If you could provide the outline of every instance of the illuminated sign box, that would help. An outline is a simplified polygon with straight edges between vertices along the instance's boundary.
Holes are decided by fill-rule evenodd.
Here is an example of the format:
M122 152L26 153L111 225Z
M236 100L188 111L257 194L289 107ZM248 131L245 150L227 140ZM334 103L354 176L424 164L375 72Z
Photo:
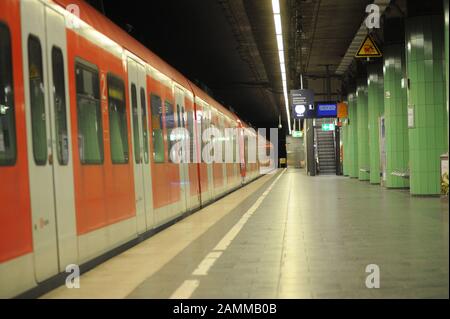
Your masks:
M337 103L331 102L320 102L316 104L316 117L321 118L333 118L337 117L338 106Z
M307 89L303 89L299 90L291 90L290 99L291 104L292 108L293 117L296 119L313 118L315 117L314 102L314 91Z
M333 124L322 124L322 131L334 131L335 129L335 125Z

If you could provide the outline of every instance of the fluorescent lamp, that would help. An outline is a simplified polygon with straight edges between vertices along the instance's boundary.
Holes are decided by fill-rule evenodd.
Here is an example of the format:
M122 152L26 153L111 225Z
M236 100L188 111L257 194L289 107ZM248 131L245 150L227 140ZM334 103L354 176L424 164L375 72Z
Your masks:
M273 13L276 14L280 14L280 7L279 0L272 0Z
M277 39L278 49L280 51L284 50L283 43L283 39L282 35L277 35Z
M272 0L272 3L274 18L275 29L279 56L280 65L280 69L282 78L283 92L285 103L286 112L288 124L289 134L292 132L291 127L289 104L287 85L287 81L285 61L284 51L284 47L282 31L282 23L281 18L280 5L279 0Z
M280 14L274 14L275 28L277 36L278 35L282 35L282 29L281 18Z
M285 63L284 51L279 51L279 57L280 63Z

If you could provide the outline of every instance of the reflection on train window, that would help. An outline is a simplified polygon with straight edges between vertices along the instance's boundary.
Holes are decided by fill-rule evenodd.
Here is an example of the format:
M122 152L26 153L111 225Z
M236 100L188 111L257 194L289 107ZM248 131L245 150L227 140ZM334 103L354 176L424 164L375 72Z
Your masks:
M53 75L54 97L55 121L57 148L57 157L60 165L67 165L69 158L68 132L67 125L66 100L65 86L64 63L63 54L60 48L54 47L52 49L52 67Z
M175 142L173 136L171 137L172 130L176 127L175 126L174 109L173 104L166 100L165 103L165 119L167 134L169 161L171 161L170 156L170 152L172 148L172 146Z
M28 51L29 73L28 77L29 81L30 97L30 104L32 127L33 152L35 163L38 165L45 165L47 162L47 141L46 124L44 82L42 55L42 51L40 41L37 37L30 35L28 39Z
M97 68L86 63L76 62L76 82L77 104L78 139L80 160L82 164L102 164L104 159L103 140L103 132L100 103L99 80L99 76Z
M125 97L125 86L123 80L112 74L108 74L107 79L109 114L110 136L111 154L112 164L124 164L129 162L129 153L128 134L127 121Z
M138 124L139 119L138 115L137 96L136 86L133 82L131 85L131 97L132 113L133 123L132 121L133 129L133 133L134 153L135 161L137 164L141 163L140 145L139 126L139 122Z
M9 29L4 24L0 23L0 166L14 165L16 161L16 139L14 106L13 91L12 53L11 52L11 41Z
M164 151L163 130L162 121L163 121L162 101L160 97L154 94L151 94L151 118L152 132L153 154L153 158L155 163L164 163Z
M143 132L143 139L144 159L145 163L148 164L149 162L149 157L148 152L149 154L148 145L148 127L146 98L146 94L144 88L140 88L141 109L141 116Z

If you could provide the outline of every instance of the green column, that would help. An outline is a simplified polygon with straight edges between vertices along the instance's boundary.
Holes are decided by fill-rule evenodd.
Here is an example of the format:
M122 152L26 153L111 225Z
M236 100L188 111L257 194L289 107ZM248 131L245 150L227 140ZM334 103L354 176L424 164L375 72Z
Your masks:
M354 93L348 94L348 124L347 129L348 127L348 173L349 177L354 178L358 178L358 143L357 122L357 117L356 98Z
M384 91L383 70L381 64L373 64L368 66L368 118L369 140L370 184L380 184L380 175L381 171L380 166L379 124L379 120L384 111Z
M348 157L349 159L348 153L349 149L348 136L348 129L347 125L343 125L341 128L341 134L343 146L343 175L345 176L349 176L349 172Z
M385 138L386 160L386 187L391 188L405 188L409 187L409 179L404 178L392 175L393 171L399 171L406 172L409 168L409 145L407 115L407 92L405 79L406 75L405 48L402 42L397 44L386 44L384 47L384 94Z
M445 23L444 27L445 31L445 54L446 68L445 66L446 74L446 80L447 96L446 101L447 99L447 117L449 116L449 97L450 99L449 92L449 39L449 0L444 0L444 19ZM448 117L447 119L447 141L448 139L449 128L449 124ZM448 148L447 151L448 153Z
M369 181L369 175L366 171L370 169L369 158L369 147L368 124L368 103L366 79L358 85L356 94L357 114L357 120L358 150L358 174L359 180L364 181Z
M444 41L444 33L443 16L425 16L411 17L406 20L407 71L410 82L408 94L408 106L414 108L414 127L409 129L410 162L411 174L410 186L412 195L440 195L440 155L446 152L448 147L447 134L447 122L445 76Z

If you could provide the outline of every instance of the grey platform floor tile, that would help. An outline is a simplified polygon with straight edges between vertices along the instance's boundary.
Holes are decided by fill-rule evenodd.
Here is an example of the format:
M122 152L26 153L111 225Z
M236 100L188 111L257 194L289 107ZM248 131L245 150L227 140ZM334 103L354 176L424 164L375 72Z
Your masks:
M187 250L166 264L163 269L142 283L130 296L146 295L146 290L152 291L149 295L165 297L175 290L184 280L199 279L199 285L192 294L192 298L396 298L448 298L449 277L448 272L449 267L448 204L437 198L417 198L402 190L388 190L381 187L342 177L328 176L309 177L301 170L287 170L272 190L222 254L210 268L206 276L193 276L192 271L234 225L245 212L244 208L226 218L189 245ZM365 287L366 267L369 263L379 265L381 289L369 289ZM252 197L253 203L269 185L265 185L259 193Z

